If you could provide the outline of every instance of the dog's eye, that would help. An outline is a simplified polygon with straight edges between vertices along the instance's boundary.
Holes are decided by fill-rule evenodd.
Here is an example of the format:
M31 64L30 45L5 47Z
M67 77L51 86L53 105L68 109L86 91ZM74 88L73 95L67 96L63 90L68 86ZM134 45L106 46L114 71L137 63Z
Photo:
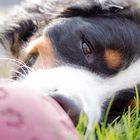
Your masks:
M36 61L36 60L38 56L38 54L36 53L32 54L30 54L30 55L26 61L27 62L25 62L27 66L32 67Z
M88 55L92 53L92 49L84 42L82 44L83 53L86 55Z
M91 43L89 42L90 41L85 38L83 38L82 40L82 44L81 47L82 45L81 49L87 62L90 64L93 63L95 55L94 56L95 52L95 49Z
M88 40L84 38L82 41L82 50L85 56L86 55L87 56L93 53L93 49L91 44Z

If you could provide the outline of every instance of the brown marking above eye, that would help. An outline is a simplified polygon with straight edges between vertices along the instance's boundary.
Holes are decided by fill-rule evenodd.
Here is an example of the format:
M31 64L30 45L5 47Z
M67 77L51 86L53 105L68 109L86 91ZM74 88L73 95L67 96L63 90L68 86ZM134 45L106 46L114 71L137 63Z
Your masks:
M111 69L115 69L120 67L121 66L123 62L123 58L121 53L119 51L108 48L106 50L105 48L104 59L107 66L108 67Z

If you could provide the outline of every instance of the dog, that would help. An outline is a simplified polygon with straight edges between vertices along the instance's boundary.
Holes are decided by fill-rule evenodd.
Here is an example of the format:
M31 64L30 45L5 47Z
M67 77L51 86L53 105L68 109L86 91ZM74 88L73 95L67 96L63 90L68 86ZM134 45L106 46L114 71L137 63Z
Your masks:
M42 91L54 98L68 114L76 126L81 112L85 113L88 118L88 124L87 131L90 131L91 127L94 122L100 122L103 118L109 100L114 97L114 101L109 116L110 122L122 112L123 112L124 108L130 105L133 109L135 105L134 101L135 93L135 83L139 90L140 79L139 74L140 76L140 38L140 13L139 9L127 6L109 5L104 6L98 2L89 0L52 0L40 0L36 1L24 2L22 6L18 6L15 11L10 16L3 20L0 26L1 57L2 63L8 58L7 60L16 60L9 63L8 68L3 67L0 69L8 70L8 77L12 75L22 84Z

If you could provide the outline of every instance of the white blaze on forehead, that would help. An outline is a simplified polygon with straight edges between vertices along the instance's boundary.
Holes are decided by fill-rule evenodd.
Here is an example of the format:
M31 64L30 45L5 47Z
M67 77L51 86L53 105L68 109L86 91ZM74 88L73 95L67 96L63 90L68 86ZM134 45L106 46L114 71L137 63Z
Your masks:
M48 70L38 70L29 74L23 81L23 84L35 88L39 88L37 89L42 90L48 94L59 94L65 96L74 100L78 102L78 101L82 103L83 107L83 109L87 115L89 120L89 127L95 121L99 121L101 114L102 106L107 99L115 95L117 91L128 88L132 88L134 83L133 82L137 83L136 84L140 83L140 59L129 66L126 70L122 71L115 76L110 78L103 78L97 75L86 70L80 68L76 68L69 66L63 66Z

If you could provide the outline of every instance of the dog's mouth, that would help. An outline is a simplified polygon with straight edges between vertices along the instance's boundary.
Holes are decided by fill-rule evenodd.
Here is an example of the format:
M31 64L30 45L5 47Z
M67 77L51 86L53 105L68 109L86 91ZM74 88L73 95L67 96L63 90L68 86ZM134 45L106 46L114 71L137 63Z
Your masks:
M82 110L82 106L81 106L78 104L72 99L65 97L61 95L53 95L51 96L56 102L57 100L57 102L64 110L68 115L72 121L75 126L77 126L78 122L79 122L79 118Z

